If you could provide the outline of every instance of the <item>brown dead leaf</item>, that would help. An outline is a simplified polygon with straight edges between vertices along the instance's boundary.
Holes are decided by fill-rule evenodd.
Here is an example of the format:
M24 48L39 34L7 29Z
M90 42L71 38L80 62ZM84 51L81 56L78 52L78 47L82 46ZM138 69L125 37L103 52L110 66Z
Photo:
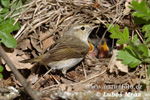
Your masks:
M25 40L19 43L17 47L17 48L22 50L26 50L29 49L27 48L32 49L31 47L30 40L29 39L25 39Z
M18 56L24 55L24 52L21 50L15 49L17 53L17 57Z
M128 73L128 66L125 66L125 65L120 62L122 61L117 60L117 56L118 50L113 50L113 54L109 63L108 67L110 70L109 69L110 73L111 73L117 70L118 70L122 72ZM117 66L117 69L116 68Z
M34 48L39 52L42 52L42 50L40 46L41 45L37 45L38 41L35 39L31 37L31 43Z
M59 86L62 91L72 91L72 87L70 85L66 84L60 84Z
M116 63L115 64L119 71L120 70L122 72L128 73L128 66L125 65L120 62L122 61L116 61Z
M127 0L125 3L125 8L123 12L124 15L126 15L130 12L131 8L129 8L130 4L133 0ZM142 0L138 0L139 4Z
M7 87L11 85L14 85L12 78L12 77L7 78L9 79L0 79L0 86L3 87Z
M117 57L118 50L113 50L113 54L110 60L108 67L110 70L109 69L110 73L114 72L114 69Z
M124 15L126 15L130 12L131 8L129 8L130 4L128 4L132 2L132 0L127 0L125 3L125 8L123 12Z
M96 3L95 1L94 6L95 7L100 8L100 6L97 1Z
M35 50L31 50L33 51L31 52L34 57L35 57L39 56L37 55Z
M44 40L43 39L45 38L50 35L48 34L50 33L44 33L46 34L42 34L40 37L42 41L43 40L42 42L43 44L43 48L44 50L51 46L51 45L55 43L55 41L54 41L52 36Z
M34 84L38 79L38 75L32 74L27 78L27 81L31 83L32 84Z
M27 59L27 56L25 55L21 56L17 56L17 53L18 55L16 48L13 53L7 53L8 56L13 63L16 67L18 69L29 69L33 67L34 66L29 63L20 63L19 61L26 59ZM5 66L7 71L11 71L9 67L7 65ZM5 63L3 59L2 61L4 63ZM20 50L20 52L21 52L21 51Z
M68 72L66 77L69 79L76 81L80 81L80 80L84 79L84 75L82 74L80 74L75 71L72 71Z

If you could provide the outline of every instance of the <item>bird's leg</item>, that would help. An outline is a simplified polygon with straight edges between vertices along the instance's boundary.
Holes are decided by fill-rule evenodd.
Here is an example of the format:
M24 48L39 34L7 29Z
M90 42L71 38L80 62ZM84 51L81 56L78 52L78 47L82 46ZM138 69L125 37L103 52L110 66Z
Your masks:
M66 74L66 73L69 68L63 68L62 72L65 76Z

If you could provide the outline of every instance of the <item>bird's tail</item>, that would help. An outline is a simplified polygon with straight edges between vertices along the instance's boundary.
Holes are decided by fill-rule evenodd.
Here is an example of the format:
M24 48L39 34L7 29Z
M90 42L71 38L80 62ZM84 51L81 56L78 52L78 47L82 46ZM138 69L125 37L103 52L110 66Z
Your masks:
M18 62L25 63L35 63L41 61L38 59L32 58L34 59L28 59L20 61Z
M37 57L36 57L32 59L26 59L18 62L25 63L35 63L40 62L43 58L44 55L42 55Z

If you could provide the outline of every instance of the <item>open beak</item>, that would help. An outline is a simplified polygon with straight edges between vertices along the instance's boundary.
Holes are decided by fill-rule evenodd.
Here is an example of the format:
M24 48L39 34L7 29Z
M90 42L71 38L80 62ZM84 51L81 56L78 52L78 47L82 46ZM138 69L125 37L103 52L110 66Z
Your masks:
M97 47L99 52L98 57L99 58L103 58L107 57L109 50L109 48L106 41L105 41L103 45L101 44L100 43Z

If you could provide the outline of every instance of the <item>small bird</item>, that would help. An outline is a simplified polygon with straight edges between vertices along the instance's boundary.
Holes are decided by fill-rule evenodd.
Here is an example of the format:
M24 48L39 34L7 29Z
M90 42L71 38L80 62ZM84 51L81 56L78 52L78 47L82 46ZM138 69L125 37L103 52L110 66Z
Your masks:
M97 57L98 53L98 50L95 45L90 42L89 43L90 48L88 54L90 57Z
M57 70L55 69L59 70L63 69L62 72L64 74L66 74L67 70L73 67L83 60L86 54L88 53L89 49L88 38L93 28L93 25L89 24L73 24L65 33L64 31L64 35L57 40L53 48L51 48L48 52L44 54L39 56L32 59L27 59L20 62L25 63L39 63L43 65L47 65L52 68L50 69Z
M99 38L92 38L94 39L89 39L89 43L90 49L88 55L92 57L95 57L99 59L108 57L110 54L108 54L112 51L110 50L111 48L109 44L108 46L108 42L110 44L108 40L107 39L103 39L101 44L100 40L101 42L101 39Z
M106 41L102 41L105 42L103 44L99 44L97 47L99 51L98 56L99 59L102 58L108 57L109 55L110 50Z

